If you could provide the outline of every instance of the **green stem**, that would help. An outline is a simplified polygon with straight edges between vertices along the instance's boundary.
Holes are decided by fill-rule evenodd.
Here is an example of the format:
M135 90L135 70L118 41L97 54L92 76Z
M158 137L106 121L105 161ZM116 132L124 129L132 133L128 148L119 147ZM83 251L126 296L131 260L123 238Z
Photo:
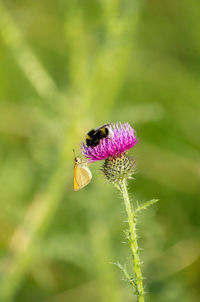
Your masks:
M141 264L139 256L139 250L137 241L136 224L136 214L134 210L132 209L128 194L126 181L124 178L124 180L120 182L120 188L124 201L127 214L128 218L129 232L129 241L132 254L133 258L135 275L134 280L134 282L136 289L137 302L145 302L144 298L143 279L141 269Z

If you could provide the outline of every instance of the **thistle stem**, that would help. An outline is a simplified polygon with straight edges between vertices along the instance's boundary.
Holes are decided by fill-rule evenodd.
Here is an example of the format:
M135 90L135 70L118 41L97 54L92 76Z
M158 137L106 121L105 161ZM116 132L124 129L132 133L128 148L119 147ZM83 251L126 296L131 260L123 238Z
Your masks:
M134 278L134 282L136 290L137 302L145 302L144 298L143 279L141 269L141 264L139 256L139 250L137 241L136 224L136 213L134 209L132 209L131 204L129 198L127 187L126 179L125 179L120 182L120 189L124 200L126 211L128 217L129 233L129 237L128 237L133 258L134 270L135 274Z

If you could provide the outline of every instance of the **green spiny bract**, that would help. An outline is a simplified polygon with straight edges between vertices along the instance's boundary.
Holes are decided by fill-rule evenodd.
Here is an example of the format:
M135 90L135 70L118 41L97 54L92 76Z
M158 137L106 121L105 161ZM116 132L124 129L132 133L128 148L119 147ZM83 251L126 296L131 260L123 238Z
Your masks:
M120 182L125 179L131 179L135 171L135 159L130 158L126 153L124 153L119 156L115 157L110 157L106 159L101 169L101 170L104 174L108 180L110 182L116 184L114 183Z

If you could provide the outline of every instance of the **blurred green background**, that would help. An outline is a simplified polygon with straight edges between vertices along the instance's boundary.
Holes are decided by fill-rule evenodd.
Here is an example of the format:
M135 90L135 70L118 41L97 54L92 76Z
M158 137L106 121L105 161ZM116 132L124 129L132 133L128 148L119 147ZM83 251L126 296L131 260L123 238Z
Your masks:
M101 163L91 165L93 176L92 182L80 192L73 192L73 147L79 155L79 144L88 130L109 122L127 121L136 129L139 142L131 152L137 159L137 173L134 181L128 183L133 202L137 200L144 202L153 198L159 198L160 202L141 214L138 219L139 244L142 248L140 254L144 263L142 267L145 280L146 301L158 302L196 302L200 300L200 244L199 239L200 205L199 201L200 187L200 164L199 160L200 136L200 2L195 0L138 1L134 0L88 0L84 1L54 0L33 1L29 0L0 0L0 189L1 202L0 219L0 302L94 302L109 302L136 301L132 289L123 278L122 272L111 262L126 263L128 270L132 271L129 249L125 239L126 219L123 203L118 192L106 182L99 170Z

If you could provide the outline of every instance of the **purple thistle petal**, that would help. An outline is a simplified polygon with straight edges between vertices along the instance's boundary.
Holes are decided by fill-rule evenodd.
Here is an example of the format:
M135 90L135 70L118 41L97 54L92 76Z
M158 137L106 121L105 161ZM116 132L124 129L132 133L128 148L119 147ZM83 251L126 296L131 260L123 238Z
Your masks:
M113 135L110 135L110 137L101 139L100 143L98 146L92 147L87 147L83 141L80 147L81 151L88 160L90 162L92 162L100 160L104 160L109 157L116 157L132 148L138 141L134 129L128 124L130 123L126 123L122 124L120 121L120 123L110 124L108 127L110 131Z

